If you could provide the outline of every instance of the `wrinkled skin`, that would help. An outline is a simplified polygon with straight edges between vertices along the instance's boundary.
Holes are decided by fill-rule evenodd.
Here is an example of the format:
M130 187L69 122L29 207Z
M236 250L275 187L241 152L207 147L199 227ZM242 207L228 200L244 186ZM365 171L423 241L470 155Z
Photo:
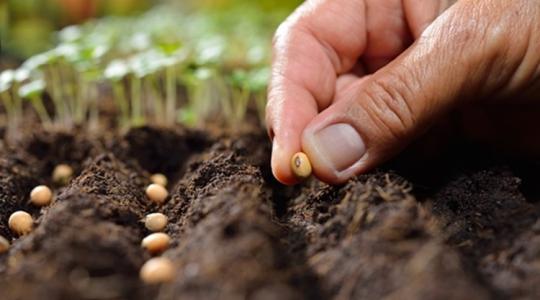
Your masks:
M365 172L394 156L420 137L425 138L437 127L436 139L447 140L440 132L457 133L474 140L514 154L539 157L540 151L540 92L539 73L540 51L540 1L524 0L464 0L456 1L430 0L315 0L305 2L277 30L274 41L274 55L267 110L267 122L270 135L273 139L272 170L277 179L286 185L298 182L290 171L289 160L299 150L307 153L313 165L315 175L322 180L334 184L342 183L354 175ZM333 130L322 139L318 133L332 124L344 124L355 130L346 133L357 137L344 139Z

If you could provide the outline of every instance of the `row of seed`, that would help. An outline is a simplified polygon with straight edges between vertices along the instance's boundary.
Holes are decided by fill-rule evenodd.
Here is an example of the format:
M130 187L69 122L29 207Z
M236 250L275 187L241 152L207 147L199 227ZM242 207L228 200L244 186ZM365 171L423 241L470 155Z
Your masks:
M144 238L140 245L147 250L150 254L155 255L160 254L168 248L170 243L170 236L162 232L165 228L168 222L167 217L161 213L151 213L146 216L144 222L147 229L153 233ZM162 257L154 257L147 261L142 267L140 271L140 276L143 281L147 283L153 284L171 281L174 277L175 271L172 263L168 258ZM146 189L146 194L149 199L157 204L162 204L169 195L166 189L167 179L163 174L156 174L151 177L152 182Z
M145 227L153 233L144 238L141 244L147 251L153 255L159 254L167 249L170 243L170 237L166 234L162 232L165 228L168 222L167 217L161 213L150 213L144 219ZM163 257L156 257L147 261L141 269L140 274L141 279L147 283L158 283L170 281L174 278L174 270L172 262L168 259ZM11 214L8 221L8 225L11 231L18 236L22 236L30 233L33 229L34 220L30 214L21 210ZM162 204L169 195L166 189L167 179L163 174L153 174L150 179L152 183L146 189L146 196L153 202L157 204ZM41 207L49 205L53 200L53 193L51 189L44 185L39 185L32 189L30 193L30 202L34 205ZM69 165L61 164L54 169L52 176L53 182L60 185L66 185L73 175L73 170ZM6 252L10 246L9 241L4 237L0 235L0 253Z
M19 236L25 235L29 233L33 230L33 225L34 221L31 215L24 211L20 210L11 214L8 220L8 226L13 233ZM39 185L32 189L30 193L30 202L36 206L41 207L49 205L52 201L53 197L53 193L50 188L44 185ZM61 164L56 166L52 175L53 182L60 185L64 185L68 183L73 174L73 170L69 165ZM10 244L8 240L2 236L0 236L0 253L6 252L9 248Z

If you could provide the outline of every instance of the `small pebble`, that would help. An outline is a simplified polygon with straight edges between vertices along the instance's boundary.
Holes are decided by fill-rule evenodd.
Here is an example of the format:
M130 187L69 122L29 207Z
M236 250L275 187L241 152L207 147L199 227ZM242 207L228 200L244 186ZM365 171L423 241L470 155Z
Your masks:
M19 235L23 235L27 234L31 232L33 228L33 219L31 215L26 212L22 211L16 211L9 217L8 224L10 229L15 233Z
M58 164L53 171L52 176L53 182L59 185L67 185L73 175L73 170L69 165L65 164Z
M32 189L31 193L30 194L30 199L31 203L37 206L45 206L50 204L51 203L53 194L50 188L44 185L39 185Z
M162 185L160 186L166 187L168 183L168 180L166 176L160 173L156 173L150 177L151 182L155 184Z
M168 196L168 191L162 185L156 184L150 184L147 188L146 190L146 194L149 199L153 202L157 204L161 204L165 201Z
M143 265L140 271L140 277L145 283L150 284L156 284L161 283L168 282L172 281L174 277L175 271L173 264L168 258L162 257L157 257L149 260Z
M10 245L9 241L7 239L0 235L0 254L5 252L9 250Z
M150 213L152 214L148 214L145 218L145 227L149 230L153 232L158 232L163 230L166 226L168 222L168 217L161 213Z
M153 233L144 238L141 243L142 247L152 254L156 254L165 251L168 247L170 242L170 238L167 234L163 233Z
M310 162L306 154L302 152L297 152L299 153L294 154L291 160L291 169L294 175L300 180L304 180L310 177L312 172L312 167Z

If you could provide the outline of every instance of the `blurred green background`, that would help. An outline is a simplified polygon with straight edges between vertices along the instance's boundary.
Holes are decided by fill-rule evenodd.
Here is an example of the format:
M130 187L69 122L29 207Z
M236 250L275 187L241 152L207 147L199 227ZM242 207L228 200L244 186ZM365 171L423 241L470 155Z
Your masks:
M135 16L144 12L157 5L168 4L188 13L201 14L209 14L226 11L237 15L240 22L243 18L249 18L261 13L273 15L267 25L272 32L276 25L303 1L296 0L175 0L37 0L0 0L0 59L14 61L20 61L30 56L51 48L56 44L54 32L68 25L83 23L91 19L107 16Z

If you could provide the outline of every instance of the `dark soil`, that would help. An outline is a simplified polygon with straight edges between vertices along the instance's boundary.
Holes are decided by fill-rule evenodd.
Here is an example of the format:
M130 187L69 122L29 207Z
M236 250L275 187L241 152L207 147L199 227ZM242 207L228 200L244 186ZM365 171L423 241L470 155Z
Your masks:
M513 161L491 155L482 149L454 152L429 165L412 167L399 161L354 179L342 187L328 186L313 179L300 186L289 188L281 186L272 178L269 168L269 143L262 130L247 130L243 133L232 134L184 129L168 129L144 127L132 130L124 135L90 136L81 131L76 133L37 131L17 144L0 146L0 234L13 241L9 252L0 255L0 299L342 299L540 299L540 190L538 183L539 164ZM177 269L175 281L160 285L145 285L138 278L139 269L150 256L140 246L141 239L148 233L140 221L145 214L158 211L166 214L170 221L165 231L173 238L173 245L163 255L172 259ZM28 203L29 192L36 184L50 184L50 173L57 163L69 163L77 174L66 187L55 187L55 203L39 210ZM151 204L143 193L150 174L160 171L168 176L170 197L162 207ZM36 220L36 230L21 238L13 236L7 226L8 215L19 208L30 212Z

